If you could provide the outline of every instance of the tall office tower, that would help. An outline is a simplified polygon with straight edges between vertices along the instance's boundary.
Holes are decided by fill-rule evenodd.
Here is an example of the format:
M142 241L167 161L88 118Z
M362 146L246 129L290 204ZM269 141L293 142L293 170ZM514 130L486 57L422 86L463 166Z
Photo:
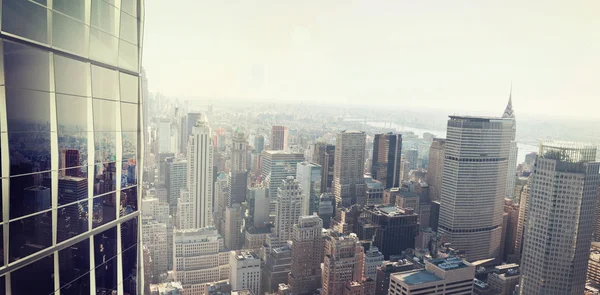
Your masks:
M205 115L197 121L193 127L192 134L189 139L187 147L188 171L187 179L188 189L194 203L194 213L192 223L192 228L198 228L209 227L213 225L212 210L213 164L213 149L211 139L211 130Z
M125 185L120 181L123 171L115 168L130 160L137 160L139 168L143 167L140 85L141 39L144 5L142 0L132 0L116 7L101 1L92 5L62 5L55 1L2 1L0 21L0 89L2 116L2 141L1 170L4 202L2 218L3 228L2 242L4 254L0 261L0 294L100 293L114 290L120 294L141 292L143 285L141 255L138 206L140 198L137 184ZM81 185L58 180L62 176L86 179L88 190L65 196L65 186L76 187ZM80 161L74 163L70 157L60 159L63 150L78 150ZM121 212L123 199L136 200L127 211ZM64 227L68 215L70 225L80 225L71 230ZM124 159L133 150L135 156ZM78 169L78 176L68 174ZM71 165L81 165L65 171Z
M321 191L321 166L305 162L297 163L296 174L296 178L300 183L303 195L302 210L302 215L311 215L316 212L318 212L318 208Z
M161 119L158 123L158 152L161 153L167 153L172 152L171 149L171 124L170 120L166 119Z
M299 219L302 214L302 205L303 193L299 181L294 179L294 177L290 176L287 179L282 181L282 185L278 189L277 198L275 206L276 208L276 216L273 231L280 243L284 243L290 239L292 235L293 227Z
M592 242L590 251L589 255L589 259L587 271L586 279L596 286L600 285L600 242Z
M521 274L520 289L522 294L584 294L590 246L594 227L595 206L600 184L600 163L595 162L596 146L561 142L546 142L541 144L539 154L531 180L531 187L529 205L521 263Z
M335 165L335 147L336 146L320 142L315 144L311 162L319 165L322 167L321 182L321 192L331 192L332 190L334 169Z
M449 258L430 260L426 261L425 265L425 269L415 270L411 270L392 274L390 278L390 286L388 294L393 295L432 294L437 294L442 295L446 294L467 295L473 294L473 282L475 271L475 266L457 257L449 257Z
M325 193L320 196L318 212L318 216L323 220L323 228L327 229L330 228L331 220L333 218L335 210L335 199L331 193Z
M288 128L284 126L272 126L271 140L270 145L270 150L287 150L288 146Z
M159 283L161 275L166 275L167 271L171 270L173 256L172 258L173 226L172 219L169 215L169 206L167 202L162 202L157 198L152 197L142 199L141 205L142 213L142 239L144 247L147 247L152 260L151 267L153 281L148 283Z
M387 260L393 255L399 255L405 250L410 248L414 249L416 237L419 229L418 216L413 209L405 209L387 205L381 205L377 206L367 206L360 216L359 221L358 237L362 240L372 240L374 244Z
M415 170L419 167L418 162L419 161L418 156L418 150L416 149L409 149L405 151L405 156L406 160L409 164L409 170Z
M247 158L248 144L246 140L244 132L242 132L238 129L232 134L231 159L231 172L247 172Z
M402 144L402 134L394 134L390 132L386 134L376 134L373 143L373 154L371 172L373 179L380 181L387 188L398 187L400 178L400 168Z
M364 278L370 278L376 281L377 277L377 268L382 265L384 261L384 257L382 253L375 246L371 246L365 253L364 269Z
M291 258L292 260L291 249L288 243L282 246L269 249L264 260L265 262L262 271L262 292L277 292L279 284L286 284L288 281L288 276L291 269Z
M596 215L595 220L594 237L594 241L596 242L600 241L600 213L597 212L600 212L600 188L598 194L598 199L596 207Z
M228 176L229 176L229 189L230 189L228 197L229 197L228 202L228 206L231 206L233 204L240 204L246 201L247 196L248 180L248 176L247 172L243 171L238 171L236 172L230 172Z
M500 251L504 198L506 194L506 179L510 149L510 143L515 137L512 119L477 117L451 116L447 126L447 137L445 147L445 154L439 223L439 233L446 237L455 249L465 252L467 260L474 261L498 256Z
M182 117L182 122L180 138L181 138L180 147L180 152L185 156L187 152L187 144L191 135L192 135L193 127L197 121L201 119L203 114L201 113L189 113Z
M81 173L81 167L80 154L79 150L75 149L63 149L61 152L61 176L69 176L78 177ZM86 161L88 159L83 159Z
M515 197L514 193L515 193L516 174L518 151L517 141L513 138L510 143L510 151L509 155L508 164L506 186L506 197L511 199ZM514 112L512 106L512 86L511 88L511 92L509 96L509 100L504 112L501 118L510 119L513 121L513 129L515 129L514 133L516 133L516 120Z
M180 197L180 190L187 188L187 173L188 163L184 160L180 160L172 158L166 158L165 177L165 186L167 190L168 197L168 201L170 209L169 213L175 217L175 210L177 207L178 198Z
M268 189L262 186L257 186L248 189L248 200L249 206L248 213L248 217L246 225L247 228L254 227L265 227L269 221L269 199L267 195Z
M220 223L224 221L225 214L225 210L228 205L229 201L230 187L229 178L224 172L220 172L217 177L215 182L214 189L214 202L215 200L214 209L214 219L216 224L216 228L221 232L223 232L222 228Z
M402 156L401 163L400 182L402 182L410 180L410 165L411 165L406 158L407 157Z
M230 271L229 280L232 290L238 290L247 289L252 291L252 294L260 294L261 280L261 261L255 253L248 251L231 251L229 259Z
M514 204L512 200L508 199L505 199L504 211L507 215L507 224L505 242L503 246L505 250L504 251L504 261L514 261L515 255L515 244L517 236L517 232L519 216L519 204Z
M527 182L524 186L520 196L518 222L516 232L514 253L515 257L514 260L519 263L522 254L524 238L525 238L525 228L529 211L529 199L531 184L532 177L531 174L528 178Z
M293 294L311 294L321 287L321 260L323 255L322 240L323 221L316 215L310 216L302 216L298 218L298 223L293 226L292 241L292 261L291 270L288 277L288 282Z
M218 233L216 229L207 227L199 229L176 230L174 234L174 264L173 268L175 279L183 284L185 294L196 295L201 295L206 294L207 285L212 282L229 279L229 257L230 253L224 249L223 239Z
M243 242L242 227L242 209L240 204L234 204L226 208L225 215L224 230L223 234L225 246L228 250L238 250L241 246Z
M265 180L269 190L269 197L272 203L274 203L277 197L277 190L284 180L289 176L296 176L296 172L297 164L304 161L304 156L300 153L293 153L282 151L269 151L265 150L262 154L262 179ZM274 205L272 205L270 210L274 210Z
M362 281L363 273L363 261L364 257L363 248L358 238L355 234L346 235L330 230L325 238L325 256L322 271L322 290L321 294L326 295L344 294L344 289L347 283L351 281Z
M375 180L369 175L365 175L366 193L366 205L377 205L383 203L384 185L379 181Z
M352 131L346 130L337 134L336 141L334 177L333 191L336 198L336 202L342 206L349 206L355 204L364 204L365 198L366 186L364 182L364 174L366 139L366 134L361 131Z
M440 199L441 193L442 182L445 153L445 144L446 140L442 138L434 138L429 151L429 160L427 170L427 176L426 180L429 186L429 195L431 200L435 201Z
M264 140L265 140L263 135L256 135L254 139L254 153L259 154L264 150Z

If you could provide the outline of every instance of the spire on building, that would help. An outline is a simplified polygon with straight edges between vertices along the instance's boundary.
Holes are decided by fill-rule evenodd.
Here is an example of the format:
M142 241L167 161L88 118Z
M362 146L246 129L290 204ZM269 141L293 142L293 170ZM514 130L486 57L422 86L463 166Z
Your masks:
M508 118L515 119L515 116L512 105L512 83L511 86L509 97L509 100L507 105L502 116L502 118Z

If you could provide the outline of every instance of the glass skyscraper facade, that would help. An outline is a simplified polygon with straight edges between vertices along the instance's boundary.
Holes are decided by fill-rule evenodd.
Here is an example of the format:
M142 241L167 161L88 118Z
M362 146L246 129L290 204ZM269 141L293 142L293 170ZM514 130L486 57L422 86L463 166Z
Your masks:
M0 168L2 200L0 204L0 239L0 294L141 294L142 271L139 223L139 213L142 155L140 67L143 24L143 0L2 0L0 21Z

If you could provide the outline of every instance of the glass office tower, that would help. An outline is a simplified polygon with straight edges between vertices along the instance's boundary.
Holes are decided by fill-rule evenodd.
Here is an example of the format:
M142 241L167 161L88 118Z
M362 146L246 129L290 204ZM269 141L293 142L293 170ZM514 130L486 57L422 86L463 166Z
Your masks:
M0 294L140 294L143 274L141 270L139 220L141 158L143 154L141 126L140 72L143 14L143 0L1 0L0 29L0 168L2 201L1 205Z

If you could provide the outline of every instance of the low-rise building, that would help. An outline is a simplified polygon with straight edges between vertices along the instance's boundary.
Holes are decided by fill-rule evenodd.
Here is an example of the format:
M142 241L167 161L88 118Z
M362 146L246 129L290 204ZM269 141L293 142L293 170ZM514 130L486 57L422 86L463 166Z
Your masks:
M473 291L473 282L475 271L475 266L466 261L456 257L449 257L449 258L430 260L426 262L425 269L408 271L392 274L390 278L390 286L388 294L395 295L405 295L422 294L443 295L447 294L462 295L470 295Z

